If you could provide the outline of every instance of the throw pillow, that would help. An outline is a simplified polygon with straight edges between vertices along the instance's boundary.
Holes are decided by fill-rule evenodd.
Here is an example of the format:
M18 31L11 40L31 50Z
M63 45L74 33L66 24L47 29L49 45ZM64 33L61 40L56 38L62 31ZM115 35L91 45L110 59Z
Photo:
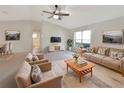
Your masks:
M120 59L123 63L124 61L124 57Z
M32 60L32 61L36 61L40 59L35 55L33 55Z
M124 57L124 52L118 52L117 55L117 59L120 60Z
M38 65L33 65L32 68L31 74L31 78L33 83L36 83L42 80L42 73Z
M103 55L105 55L106 51L106 49L104 48L99 48L98 50L98 54Z
M32 57L33 57L31 53L29 53L26 58L28 58L29 61L32 61Z
M88 48L85 50L89 53L93 53L94 51L94 49L92 48Z
M117 56L118 52L116 51L111 51L110 53L110 57L114 59L117 59Z

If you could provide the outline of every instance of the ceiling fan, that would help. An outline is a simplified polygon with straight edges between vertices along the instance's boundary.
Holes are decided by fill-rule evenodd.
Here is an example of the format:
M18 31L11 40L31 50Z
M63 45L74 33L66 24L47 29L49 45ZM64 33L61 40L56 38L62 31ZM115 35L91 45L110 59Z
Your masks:
M60 20L62 20L62 16L69 16L71 14L67 13L62 13L61 11L61 7L60 7L57 5L53 6L56 7L53 9L56 9L52 12L46 11L41 11L45 13L51 14L51 16L47 18L50 18L48 19L52 18Z

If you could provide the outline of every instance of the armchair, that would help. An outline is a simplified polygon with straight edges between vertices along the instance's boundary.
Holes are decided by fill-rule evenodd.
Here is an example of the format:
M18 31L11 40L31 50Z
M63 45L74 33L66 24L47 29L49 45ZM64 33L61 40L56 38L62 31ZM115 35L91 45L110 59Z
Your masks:
M30 76L31 70L31 65L29 63L25 62L24 62L19 70L16 75L15 79L18 87L21 88L60 88L61 87L62 77L63 76L59 76L55 75L55 74L52 70L50 71L42 70L43 74L43 78L40 82L36 83L33 84L31 80L31 74ZM43 66L43 64L39 64L40 69L46 69L46 68L48 65L46 67L45 63Z
M25 61L29 63L31 65L37 64L44 63L49 61L47 57L43 54L39 54L35 55L37 56L39 60L33 61L31 61L26 57Z

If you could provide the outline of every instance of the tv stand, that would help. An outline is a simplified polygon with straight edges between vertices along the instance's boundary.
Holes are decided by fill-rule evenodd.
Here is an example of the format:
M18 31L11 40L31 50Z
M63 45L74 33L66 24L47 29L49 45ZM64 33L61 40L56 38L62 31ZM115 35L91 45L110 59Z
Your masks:
M54 44L50 46L49 47L49 52L62 51L66 50L65 49L65 46L63 45Z

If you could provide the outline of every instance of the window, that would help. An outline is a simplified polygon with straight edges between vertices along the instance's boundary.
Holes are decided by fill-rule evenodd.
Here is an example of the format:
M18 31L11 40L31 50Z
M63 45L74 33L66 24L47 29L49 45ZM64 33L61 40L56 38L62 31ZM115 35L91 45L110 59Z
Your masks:
M75 45L73 46L80 47L89 47L91 42L91 30L87 30L83 31L79 31L74 33L74 38L75 44L74 42Z
M77 32L75 33L76 37L76 41L77 43L81 43L81 32Z
M82 43L91 43L91 31L89 30L87 31L83 31L82 34Z

